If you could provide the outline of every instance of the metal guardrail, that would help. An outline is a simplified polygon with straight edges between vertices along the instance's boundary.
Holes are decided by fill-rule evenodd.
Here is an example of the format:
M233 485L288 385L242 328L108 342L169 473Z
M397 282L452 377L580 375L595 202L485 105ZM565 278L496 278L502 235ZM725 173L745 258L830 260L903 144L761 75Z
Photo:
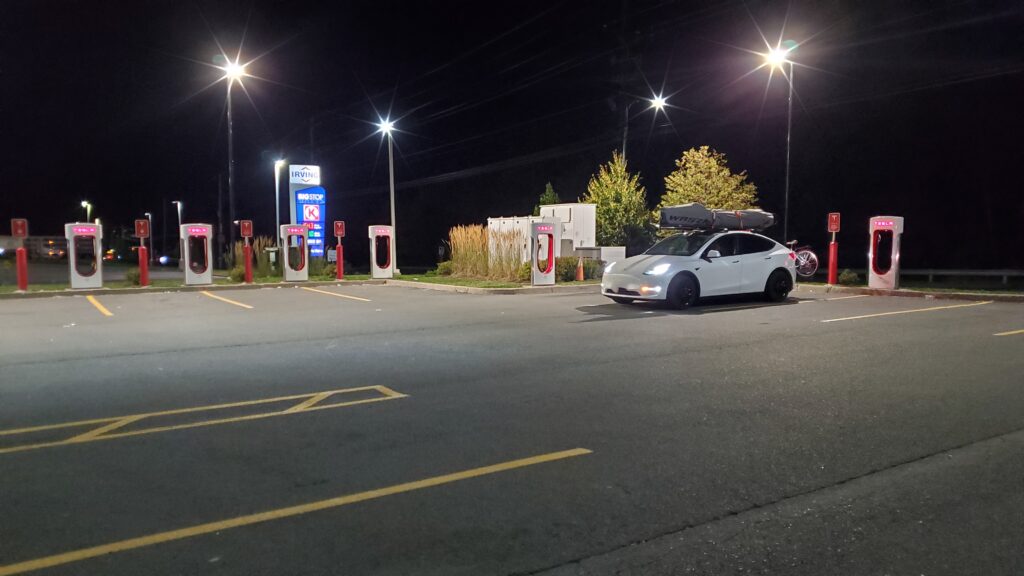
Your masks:
M1010 277L1024 277L1024 270L1010 269L900 269L900 276L927 276L927 282L933 282L936 276L982 277L997 277L1001 278L1001 283L1007 286ZM852 269L850 270L861 275L866 274L867 269ZM822 266L815 275L827 273L827 268Z

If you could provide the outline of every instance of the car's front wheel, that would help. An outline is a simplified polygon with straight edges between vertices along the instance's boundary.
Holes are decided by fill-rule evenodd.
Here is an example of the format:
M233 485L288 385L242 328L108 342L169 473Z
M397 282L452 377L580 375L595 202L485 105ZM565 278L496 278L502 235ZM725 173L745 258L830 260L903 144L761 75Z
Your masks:
M765 295L768 300L772 302L781 302L786 299L793 287L793 283L792 276L786 270L775 270L769 277L765 289Z
M699 289L696 280L691 276L687 274L681 274L674 277L669 286L666 299L669 306L676 309L685 309L695 304L699 296Z

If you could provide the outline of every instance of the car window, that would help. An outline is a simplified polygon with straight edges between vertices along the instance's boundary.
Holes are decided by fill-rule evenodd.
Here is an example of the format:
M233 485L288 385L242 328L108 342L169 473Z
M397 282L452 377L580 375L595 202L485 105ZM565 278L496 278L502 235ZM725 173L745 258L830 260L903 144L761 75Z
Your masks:
M659 242L646 251L645 254L652 255L665 255L688 256L692 255L704 245L711 236L711 235L703 233L691 232L671 236Z
M722 236L716 240L709 246L708 251L712 250L716 250L720 252L721 256L732 256L736 254L736 234L730 234Z
M750 254L764 252L774 249L775 244L773 241L763 237L751 234L739 235L739 249L738 254Z

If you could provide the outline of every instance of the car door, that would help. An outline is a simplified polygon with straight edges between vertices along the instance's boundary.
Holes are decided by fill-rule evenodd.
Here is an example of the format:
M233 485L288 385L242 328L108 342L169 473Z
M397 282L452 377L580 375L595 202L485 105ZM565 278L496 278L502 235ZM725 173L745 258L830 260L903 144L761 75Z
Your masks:
M700 296L712 296L737 293L740 287L742 266L740 260L736 254L737 234L725 234L712 241L701 253L701 264L694 269L700 283ZM708 254L716 249L721 255L712 259Z
M738 253L741 265L741 281L739 291L746 293L763 291L769 274L777 267L776 259L773 254L776 244L772 240L753 234L738 234Z

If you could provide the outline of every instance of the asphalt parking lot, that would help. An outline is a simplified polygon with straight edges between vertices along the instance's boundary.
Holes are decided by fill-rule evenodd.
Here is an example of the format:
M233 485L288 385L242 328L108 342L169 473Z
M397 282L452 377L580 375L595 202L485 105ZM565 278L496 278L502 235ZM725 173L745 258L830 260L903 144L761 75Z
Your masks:
M1008 303L833 295L798 290L782 305L749 300L718 301L680 312L643 305L622 307L596 294L492 296L370 285L60 297L0 301L0 576L16 574L268 574L603 574L1022 574L1024 562L1024 305Z

